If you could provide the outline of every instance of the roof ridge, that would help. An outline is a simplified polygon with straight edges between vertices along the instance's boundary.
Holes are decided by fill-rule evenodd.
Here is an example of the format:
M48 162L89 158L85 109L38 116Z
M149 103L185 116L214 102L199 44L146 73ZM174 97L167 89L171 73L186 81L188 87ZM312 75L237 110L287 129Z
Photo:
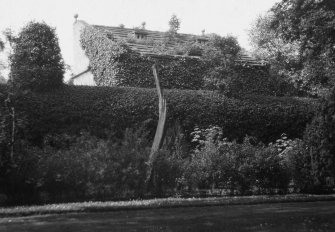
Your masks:
M111 33L116 41L121 40L127 39L128 35L132 32L136 32L136 28L129 28L117 26L94 25L90 25L94 28L105 31ZM163 54L159 54L153 51L154 45L149 44L145 43L139 43L128 41L127 43L131 48L133 50L141 54L154 55L160 56ZM244 51L240 51L237 57L236 61L255 65L262 66L268 62L259 59L251 55ZM145 30L147 38L157 42L161 42L168 37L167 32L149 30L147 29L141 29ZM181 43L195 41L199 39L204 37L209 38L205 35L198 35L182 33L178 33L178 37L180 37L176 39ZM176 42L172 42L166 46L170 49L176 48L177 44ZM178 55L173 57L179 57ZM192 57L190 56L184 56L187 57Z
M137 29L135 28L131 28L115 26L96 25L92 25L90 26L96 27L100 27L108 29L115 29L126 30L130 30L134 31ZM178 35L188 36L203 37L204 37L203 35L199 35L186 33L178 33ZM168 31L161 31L155 30L141 29L148 32L161 33L168 33Z

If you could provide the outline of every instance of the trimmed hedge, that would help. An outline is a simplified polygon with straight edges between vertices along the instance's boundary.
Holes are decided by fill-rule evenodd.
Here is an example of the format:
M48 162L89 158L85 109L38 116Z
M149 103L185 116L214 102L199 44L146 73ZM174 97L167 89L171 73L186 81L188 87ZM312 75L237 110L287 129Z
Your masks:
M119 136L125 129L147 120L152 119L147 125L153 136L158 118L158 100L156 89L150 89L115 87L64 86L64 88L47 93L27 94L16 101L16 109L19 115L24 115L24 135L37 145L46 134L77 134L84 129L99 137L106 137L112 134ZM186 90L166 90L168 109L168 125L178 120L188 135L193 130L195 125L202 127L207 127L211 125L216 125L223 128L224 136L233 139L242 139L245 135L254 136L264 142L272 141L280 137L281 133L285 133L290 137L301 137L306 125L313 118L316 102L312 99L282 98L259 96L247 96L242 100L228 98L215 92ZM1 85L0 92L5 93L5 88Z

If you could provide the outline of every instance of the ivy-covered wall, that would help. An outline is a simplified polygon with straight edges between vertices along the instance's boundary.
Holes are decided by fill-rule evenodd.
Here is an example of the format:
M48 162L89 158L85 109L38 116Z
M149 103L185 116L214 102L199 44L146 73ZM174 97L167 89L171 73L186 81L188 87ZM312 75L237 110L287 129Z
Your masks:
M206 66L204 62L199 59L184 57L172 57L162 56L161 58L144 56L131 50L126 43L121 41L117 42L110 39L100 31L90 26L88 26L83 29L81 36L81 43L90 61L90 65L95 81L98 86L112 86L143 87L149 88L154 86L154 82L151 67L154 63L158 63L158 71L162 86L169 89L201 89L204 85L204 81L203 77L206 70Z
M115 86L132 87L153 88L155 85L151 67L154 63L158 64L158 72L163 88L168 89L186 89L197 90L202 89L219 90L229 96L238 96L246 94L253 94L272 95L279 96L287 94L280 89L280 83L271 76L267 67L251 66L236 62L231 63L229 68L222 67L223 64L215 62L215 57L211 59L205 56L200 58L189 57L185 56L176 56L162 55L150 56L142 55L130 49L126 41L115 41L108 35L92 26L86 24L81 33L80 40L82 46L89 60L89 65L94 76L94 80L97 86ZM216 48L209 45L210 49L218 52Z
M236 77L232 78L227 81L228 82L226 92L227 93L233 96L239 96L244 93L252 94L271 95L281 95L276 88L276 82L271 76L268 71L265 67L251 66L247 66L239 65L234 68L234 70Z

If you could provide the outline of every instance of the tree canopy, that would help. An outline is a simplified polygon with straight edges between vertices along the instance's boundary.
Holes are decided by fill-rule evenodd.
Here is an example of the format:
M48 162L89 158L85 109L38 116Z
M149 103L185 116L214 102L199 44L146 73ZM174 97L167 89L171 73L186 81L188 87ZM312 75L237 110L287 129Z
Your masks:
M303 66L301 70L300 76L309 87L311 92L318 95L322 95L335 85L335 2L331 0L285 0L275 5L271 10L274 15L270 26L275 30L277 34L287 42L300 42L300 49L299 53Z
M20 89L45 90L56 88L62 85L63 81L64 67L63 59L62 59L58 42L54 29L44 23L30 22L23 28L14 41L13 48L13 53L10 57L10 78L13 86Z
M180 23L181 25L180 18L179 20L175 14L173 14L170 19L169 22L169 33L173 34L177 34L177 33L180 28Z
M291 81L299 88L307 91L313 95L322 96L328 93L335 84L335 2L331 0L283 0L270 9L268 14L257 19L249 34L256 54L268 59L278 72Z

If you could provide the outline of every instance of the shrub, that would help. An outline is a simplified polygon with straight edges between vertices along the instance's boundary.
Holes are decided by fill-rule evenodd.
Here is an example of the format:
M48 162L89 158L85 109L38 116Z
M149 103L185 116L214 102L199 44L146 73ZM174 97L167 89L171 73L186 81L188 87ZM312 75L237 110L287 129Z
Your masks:
M152 136L155 131L158 118L157 112L158 100L157 94L155 89L97 87L83 87L70 86L48 93L28 94L16 101L17 112L26 116L27 126L19 132L24 134L26 139L36 145L41 145L46 134L60 134L77 135L82 130L86 130L96 137L105 138L111 133L116 137L121 138L126 128L133 127L138 123L151 119L147 128ZM190 141L189 135L197 124L200 128L206 128L214 124L223 128L223 136L229 139L242 141L246 134L267 143L276 139L285 132L291 137L301 137L306 125L314 114L315 101L311 101L307 99L285 98L271 98L259 96L248 96L241 100L227 98L221 95L208 91L194 91L170 90L166 93L168 107L167 124L179 120L182 128L185 132L186 140Z
M310 157L308 153L308 149L304 141L300 139L296 139L291 143L290 147L286 148L282 153L288 168L291 177L293 182L294 192L310 193L315 192L316 189L313 185L313 179L311 169L312 169L311 165L311 161Z
M287 166L283 157L279 155L279 153L276 147L270 146L266 147L262 146L258 146L256 150L254 159L251 166L255 176L255 185L259 193L264 194L282 193L282 194L287 192L288 186L290 179L289 172Z
M256 67L241 65L237 65L233 67L234 75L227 79L225 84L221 90L228 95L237 97L241 95L250 94L255 94L273 96L277 94L276 85L275 80L272 79L267 67Z
M322 103L317 114L310 125L306 129L304 136L304 141L307 147L307 153L310 158L311 164L311 169L313 180L314 188L322 192L327 192L332 191L335 186L335 88L332 93L327 100Z
M1 153L0 159L0 192L8 197L6 203L10 204L14 203L21 204L30 204L36 201L37 195L36 187L39 183L38 172L38 162L42 154L40 151L40 149L29 146L25 141L21 140L16 140L15 145L15 149L16 153L11 162L5 155L5 153Z
M238 43L237 38L230 36L224 37L214 34L209 36L209 40L206 44L202 46L202 58L206 64L207 68L204 76L205 82L205 88L208 89L222 90L224 93L228 87L230 79L235 78L236 74L236 70L234 70L235 62L237 55L241 48Z
M222 133L216 126L214 131L209 128L210 133L207 133L206 139L203 141L202 146L197 147L185 172L185 177L189 185L194 188L221 188L229 190L230 194L242 194L242 195L254 193L262 194L277 193L286 193L289 181L289 173L283 159L275 147L271 146L266 146L259 144L252 145L250 137L246 137L241 144L234 142L228 142L226 139L222 140L217 140L217 134L215 131Z
M124 199L143 197L147 195L154 196L172 195L177 191L178 183L183 171L184 161L182 156L184 156L183 139L180 126L173 127L168 130L164 145L155 163L154 178L156 183L145 190L146 163L151 149L144 123L139 129L126 129L123 138L118 141L107 139L100 139L83 131L76 139L65 135L60 140L60 136L48 135L43 148L33 147L26 143L22 143L15 158L15 165L5 173L1 169L0 181L1 193L9 196L8 203L37 203L89 200ZM71 140L71 144L63 143Z
M127 129L124 138L118 142L107 139L103 140L84 132L69 146L64 148L56 148L45 144L43 148L33 147L23 141L17 142L16 153L13 166L1 171L0 180L1 193L8 195L8 204L16 204L56 202L87 200L100 200L115 199L136 198L144 195L144 183L146 172L146 167L145 162L147 161L150 147L143 128L136 130Z
M11 80L16 88L22 89L43 90L54 89L59 87L63 84L64 64L61 55L57 37L56 38L55 29L49 27L47 24L43 23L29 22L22 30L15 41L13 52L10 58L11 63L10 68L11 72L10 73Z
M180 191L182 186L180 182L182 178L184 170L183 169L186 162L178 152L174 151L166 150L162 149L159 153L156 161L154 164L154 183L152 191L154 196L159 196L157 197L166 196L170 196ZM181 154L184 155L186 154Z
M71 196L78 199L104 199L133 198L142 195L146 171L145 160L146 162L149 153L147 140L145 139L145 135L141 129L136 131L127 129L124 138L119 145L109 140L101 140L84 132L68 150L59 150L41 159L38 167L45 172L41 172L44 182L40 190L47 192L53 196L60 196L64 193L67 198L62 200L70 200Z
M179 192L181 187L181 183L182 175L184 171L184 166L186 162L185 158L188 157L189 150L186 143L184 133L181 127L179 121L169 125L165 133L165 136L162 144L162 148L159 150L156 161L153 165L153 176L151 186L151 193L155 196L170 196Z

